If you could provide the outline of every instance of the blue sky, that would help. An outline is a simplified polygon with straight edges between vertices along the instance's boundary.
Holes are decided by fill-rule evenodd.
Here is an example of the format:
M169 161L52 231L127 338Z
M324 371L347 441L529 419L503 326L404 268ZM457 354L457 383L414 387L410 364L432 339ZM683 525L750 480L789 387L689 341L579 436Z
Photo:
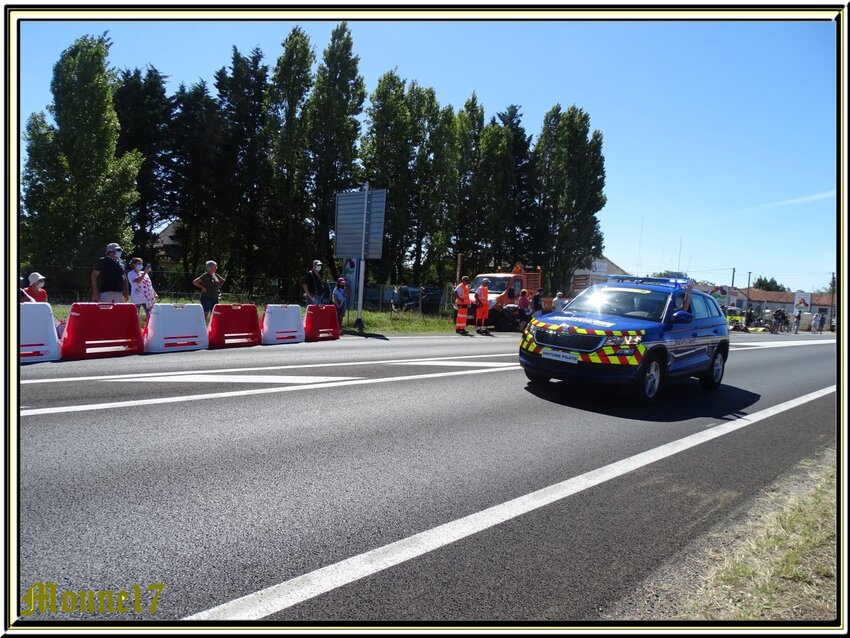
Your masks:
M774 277L794 290L825 287L836 264L836 28L834 23L775 21L741 22L398 22L350 22L368 92L373 90L381 74L396 67L401 76L435 88L439 102L460 108L474 89L485 108L487 119L513 102L521 106L525 128L537 138L544 113L556 103L577 105L590 113L592 126L603 132L608 204L598 215L605 238L605 255L625 269L642 274L680 267L696 278L728 284L736 267L735 285L746 286L747 271ZM169 91L204 78L211 84L214 71L228 64L233 44L245 53L257 45L273 67L285 36L298 23L310 36L319 59L335 22L284 21L232 22L22 22L20 44L21 119L49 104L52 68L61 53L78 36L108 31L114 43L109 62L118 69L153 65L169 77Z

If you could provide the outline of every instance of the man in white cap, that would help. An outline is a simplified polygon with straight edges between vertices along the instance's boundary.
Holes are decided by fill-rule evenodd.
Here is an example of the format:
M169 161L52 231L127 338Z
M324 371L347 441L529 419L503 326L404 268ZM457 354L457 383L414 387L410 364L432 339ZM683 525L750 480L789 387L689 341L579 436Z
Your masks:
M29 286L23 290L31 297L33 301L46 303L48 300L48 296L44 288L45 277L37 272L34 272L29 275Z
M127 279L120 259L123 251L120 245L116 243L109 243L106 248L106 254L98 259L95 264L91 275L92 291L92 301L117 303L128 302L129 298L129 289Z
M307 305L321 305L322 282L319 274L322 268L322 262L319 260L313 260L312 269L306 274L302 281L302 285L307 302Z

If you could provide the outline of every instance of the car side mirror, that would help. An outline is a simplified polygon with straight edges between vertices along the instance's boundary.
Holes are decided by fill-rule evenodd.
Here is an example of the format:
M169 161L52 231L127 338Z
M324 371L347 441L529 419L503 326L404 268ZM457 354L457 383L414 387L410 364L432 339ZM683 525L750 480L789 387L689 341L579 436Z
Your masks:
M694 320L694 316L692 313L682 310L680 310L673 313L673 323L690 323Z

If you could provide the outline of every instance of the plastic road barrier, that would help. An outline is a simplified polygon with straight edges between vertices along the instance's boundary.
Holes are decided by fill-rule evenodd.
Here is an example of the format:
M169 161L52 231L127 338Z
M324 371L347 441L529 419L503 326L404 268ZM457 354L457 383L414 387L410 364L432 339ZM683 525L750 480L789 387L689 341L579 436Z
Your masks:
M120 356L143 353L144 343L137 310L134 304L127 303L74 303L71 308L66 328L60 343L61 359L78 359Z
M254 304L216 304L213 309L209 329L209 347L212 349L232 347L239 347L259 345L261 341L261 336L256 307Z
M60 347L55 326L55 321L50 304L38 302L28 302L19 304L20 311L19 352L21 362L56 361L60 359Z
M336 309L334 305L308 305L305 317L305 341L310 342L339 339L340 335Z
M295 304L285 305L266 305L261 324L262 344L299 343L305 341L305 335L300 306Z
M143 334L145 352L154 353L205 349L210 345L203 310L201 304L156 303L153 307Z

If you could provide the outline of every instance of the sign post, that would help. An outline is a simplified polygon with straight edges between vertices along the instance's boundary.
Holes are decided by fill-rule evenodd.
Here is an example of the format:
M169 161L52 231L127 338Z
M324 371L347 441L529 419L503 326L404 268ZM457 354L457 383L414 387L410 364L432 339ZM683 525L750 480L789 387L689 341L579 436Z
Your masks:
M371 190L367 181L361 191L337 193L336 200L335 252L334 257L343 259L352 255L359 255L357 262L357 318L354 325L362 333L364 329L362 317L365 288L365 275L366 259L382 259L383 234L387 189Z

